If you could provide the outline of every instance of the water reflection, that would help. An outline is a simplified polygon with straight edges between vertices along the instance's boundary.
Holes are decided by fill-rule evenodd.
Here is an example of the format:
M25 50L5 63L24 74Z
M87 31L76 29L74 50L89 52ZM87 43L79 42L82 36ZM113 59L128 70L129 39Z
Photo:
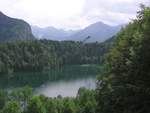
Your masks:
M75 80L65 81L61 80L56 82L57 81L51 82L49 82L36 89L35 90L35 94L37 95L41 95L39 94L45 95L49 97L56 97L61 94L61 96L65 97L70 96L68 97L72 97L76 96L77 92L80 87L85 87L91 89L95 88L95 79L94 77L90 77L88 78L84 78Z
M28 85L34 88L35 92L38 94L44 94L44 95L53 97L58 95L60 94L63 96L75 96L78 89L79 88L83 86L90 88L93 88L95 84L95 77L99 71L99 67L94 65L93 66L89 65L85 66L81 65L76 65L74 66L64 66L63 68L59 69L54 69L44 72L26 72L16 73L9 75L0 75L0 88L5 89L9 89L21 87Z

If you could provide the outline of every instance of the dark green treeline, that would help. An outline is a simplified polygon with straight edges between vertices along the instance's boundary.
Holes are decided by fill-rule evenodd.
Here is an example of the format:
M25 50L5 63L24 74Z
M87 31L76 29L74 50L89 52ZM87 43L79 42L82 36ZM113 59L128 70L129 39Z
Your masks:
M150 7L146 7L142 5L141 6L142 10L138 12L137 19L134 20L121 31L118 35L115 43L113 48L110 53L108 53L105 69L105 72L99 77L99 81L97 87L97 93L98 107L97 112L100 113L150 113L150 58Z
M53 68L58 68L64 65L84 64L101 64L103 61L104 55L108 50L110 47L110 41L109 41L105 43L93 43L85 44L81 42L65 41L59 42L59 41L39 40L36 40L32 41L21 41L5 43L1 43L0 46L0 73L10 73L20 71L42 71Z

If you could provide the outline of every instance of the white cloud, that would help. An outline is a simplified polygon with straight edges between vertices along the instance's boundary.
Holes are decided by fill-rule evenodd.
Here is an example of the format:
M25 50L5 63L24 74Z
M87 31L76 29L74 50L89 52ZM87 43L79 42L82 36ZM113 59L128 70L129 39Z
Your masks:
M40 14L43 15L55 17L60 17L58 18L65 17L69 17L73 15L75 15L80 13L83 7L83 0L21 0L17 3L16 7L21 8L26 12L28 12L30 14L35 14L33 15L39 17Z
M0 10L12 17L19 18L23 19L27 21L31 24L35 24L41 26L49 26L54 25L52 26L67 28L65 27L69 26L68 24L74 24L74 22L70 23L70 18L75 17L79 17L82 11L84 6L85 0L11 0L13 1L7 0L0 0ZM79 20L80 22L80 19ZM68 20L68 23L67 22Z
M87 0L85 8L83 13L84 17L88 19L91 23L98 21L102 21L108 24L114 25L127 23L128 22L132 19L136 17L136 13L139 9L140 4L142 3L148 5L150 2L149 0Z
M0 10L6 14L12 17L19 18L23 19L31 24L40 26L44 27L45 26L54 26L58 28L75 29L83 28L84 27L90 24L98 21L102 21L109 24L114 25L119 24L126 23L136 16L136 12L139 8L139 4L141 3L148 4L150 0L0 0Z

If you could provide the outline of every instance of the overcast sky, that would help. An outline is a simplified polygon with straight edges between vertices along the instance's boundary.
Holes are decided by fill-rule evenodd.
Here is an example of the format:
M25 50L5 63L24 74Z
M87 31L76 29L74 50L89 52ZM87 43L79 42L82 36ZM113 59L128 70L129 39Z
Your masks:
M114 25L123 24L128 22L133 18L135 18L137 10L139 10L139 4L141 3L146 4L148 5L150 0L0 0L0 11L1 11L7 15L15 18L19 18L24 20L28 22L29 24L34 25L41 26L39 27L53 26L57 28L72 29L78 29L83 28L91 24L96 22L101 21L107 24Z

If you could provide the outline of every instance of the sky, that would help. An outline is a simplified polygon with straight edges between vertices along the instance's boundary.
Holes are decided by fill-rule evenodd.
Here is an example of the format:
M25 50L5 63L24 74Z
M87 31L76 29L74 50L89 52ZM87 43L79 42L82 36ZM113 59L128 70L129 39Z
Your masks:
M16 18L22 19L26 21L31 25L35 25L41 27L46 27L51 26L62 29L81 29L89 25L99 21L106 23L104 24L115 25L126 24L134 18L136 17L136 13L139 9L139 4L142 3L146 5L150 5L150 0L0 0L0 11L1 11L5 14L11 17Z

